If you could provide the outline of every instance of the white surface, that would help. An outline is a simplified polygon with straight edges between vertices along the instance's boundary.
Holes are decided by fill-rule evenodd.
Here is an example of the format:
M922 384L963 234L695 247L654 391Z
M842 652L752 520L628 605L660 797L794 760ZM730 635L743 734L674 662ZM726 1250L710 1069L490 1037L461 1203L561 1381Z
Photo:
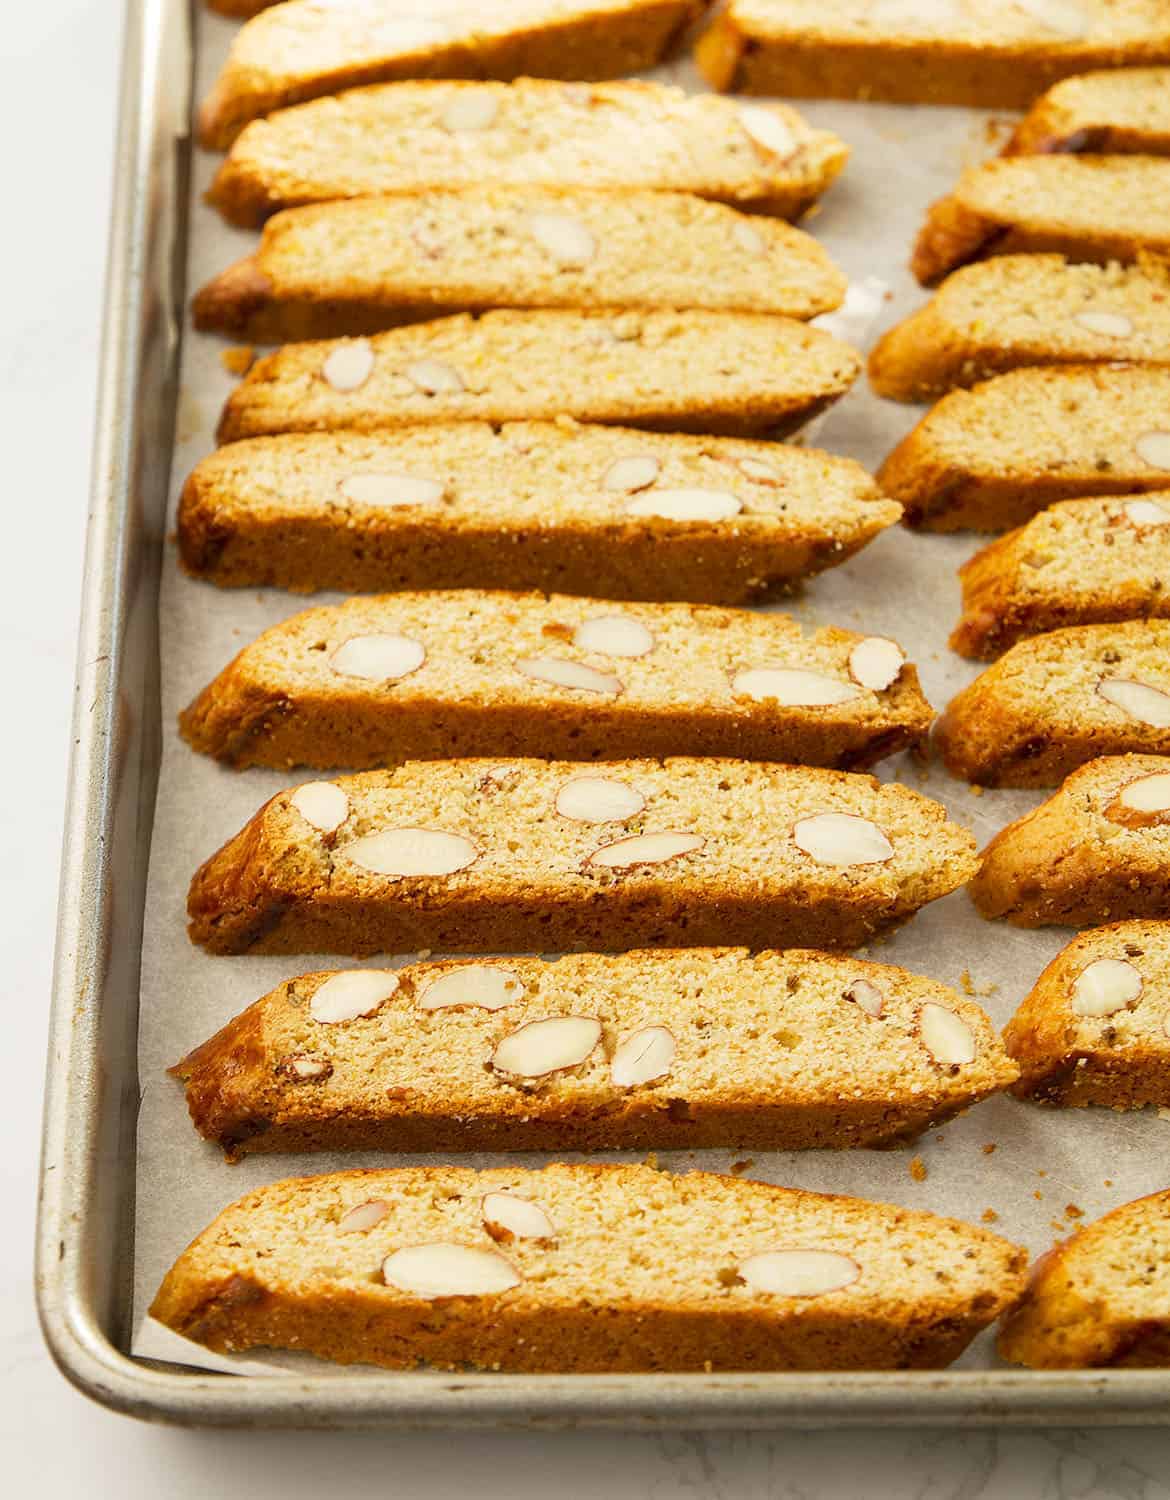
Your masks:
M826 1500L912 1496L933 1500L1072 1500L1077 1496L1143 1500L1170 1495L1170 1434L1147 1432L1076 1434L825 1433L711 1437L356 1435L190 1433L145 1427L105 1412L74 1393L54 1371L40 1342L31 1300L31 1243L40 1096L93 397L116 81L119 9L111 0L10 0L0 50L0 125L5 153L5 229L0 254L6 325L0 356L6 434L8 549L14 559L0 591L8 708L3 749L6 859L0 867L6 973L6 1065L0 1119L5 1147L0 1168L7 1231L0 1242L0 1443L6 1492L19 1497L139 1497L400 1495L439 1500L473 1490L485 1499L529 1500L556 1491L577 1500L722 1496L742 1500Z

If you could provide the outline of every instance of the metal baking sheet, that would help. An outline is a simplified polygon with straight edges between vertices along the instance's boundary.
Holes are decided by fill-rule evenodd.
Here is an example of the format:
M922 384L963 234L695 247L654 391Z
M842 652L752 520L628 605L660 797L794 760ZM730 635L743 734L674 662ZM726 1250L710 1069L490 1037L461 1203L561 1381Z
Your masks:
M218 340L182 333L185 292L242 252L252 238L224 227L199 199L216 159L189 147L192 69L203 92L235 27L177 0L138 0L129 7L99 426L90 521L48 1078L38 1256L38 1300L48 1343L65 1374L99 1401L139 1415L195 1424L334 1426L606 1425L627 1428L910 1424L1161 1423L1170 1409L1170 1371L1024 1372L997 1363L986 1335L948 1372L776 1375L542 1376L346 1370L286 1355L219 1360L179 1341L153 1342L141 1315L166 1265L219 1208L259 1182L343 1164L385 1164L386 1157L259 1157L230 1168L190 1130L180 1091L161 1070L286 974L316 966L312 959L210 958L189 947L182 922L186 883L196 864L289 777L225 771L179 744L174 713L243 642L302 603L277 591L218 591L179 576L166 534L175 491L193 462L211 447L217 408L230 386ZM751 1175L811 1188L854 1192L977 1220L992 1209L996 1229L1039 1252L1076 1221L1166 1184L1159 1159L1167 1125L1153 1113L1049 1112L995 1099L905 1151L757 1155ZM849 273L856 293L845 331L870 342L874 293L883 326L922 300L903 264L926 202L993 147L994 122L979 113L816 102L801 106L810 119L838 130L855 150L846 174L808 225ZM971 538L913 536L897 528L791 606L800 617L895 634L919 663L929 698L939 706L974 673L944 648L958 606L954 568L975 546ZM872 955L974 990L1001 1023L1068 932L1025 933L981 922L960 894L932 907ZM875 465L918 412L875 400L861 385L819 425L817 444ZM940 772L893 760L880 770L934 794L983 839L1037 800L1035 793L973 794ZM740 1152L661 1153L663 1166L725 1168ZM660 73L695 87L688 63ZM917 1154L927 1175L910 1175Z

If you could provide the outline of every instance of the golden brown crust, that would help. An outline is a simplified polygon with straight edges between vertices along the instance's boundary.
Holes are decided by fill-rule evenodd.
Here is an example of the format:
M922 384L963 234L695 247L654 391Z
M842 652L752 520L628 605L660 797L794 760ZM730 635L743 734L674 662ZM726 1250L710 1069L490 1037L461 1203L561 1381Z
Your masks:
M1002 155L1066 153L1170 155L1170 127L1166 120L1164 100L1170 85L1170 69L1149 68L1084 74L1060 83L1037 99L1004 146Z
M424 948L454 952L619 950L640 945L852 948L907 921L920 906L962 885L974 868L974 840L935 803L898 785L879 785L873 778L819 769L752 765L738 761L672 759L665 762L607 762L595 773L636 787L646 799L644 812L631 822L585 825L548 813L560 786L581 774L580 763L461 761L414 763L336 780L346 797L346 823L330 834L318 834L282 792L201 867L192 880L188 903L191 939L214 953L339 953L412 952ZM448 876L385 876L371 872L345 853L358 836L403 828L427 828L467 842L471 861ZM795 844L795 824L824 811L842 811L877 824L893 846L893 855L841 869L819 862ZM681 833L699 843L662 861L615 868L593 862L603 846L643 832Z
M897 969L801 950L777 954L701 949L563 957L553 964L518 958L492 964L517 988L515 998L495 1011L470 1004L442 1011L426 1011L418 1003L431 983L463 972L471 981L485 969L482 961L414 965L393 972L397 987L374 1011L349 1022L326 1024L311 1020L312 999L331 973L302 974L260 999L169 1071L184 1084L193 1124L233 1160L250 1153L310 1150L445 1151L739 1148L773 1150L879 1145L908 1139L1008 1085L1016 1075L982 1010L953 991ZM596 1015L604 1028L599 1046L584 1065L523 1087L483 1067L501 1040L533 1020L576 1014ZM607 1074L617 1043L652 1025L672 1031L676 1048L666 1073L633 1088L618 1087ZM917 1029L924 1004L940 1005L960 1017L974 1038L970 1063L943 1067L926 1050ZM849 995L861 979L874 988L881 1014L865 1014ZM719 1018L710 1017L696 985L721 996Z
M545 1371L932 1368L947 1364L1023 1287L1026 1253L1000 1238L957 1221L858 1200L795 1192L743 1179L696 1173L675 1177L632 1166L555 1165L540 1172L424 1168L342 1173L272 1184L232 1205L192 1243L167 1274L151 1314L181 1334L224 1352L260 1345L301 1349L338 1362ZM378 1267L412 1233L503 1253L522 1279L503 1294L424 1299L384 1283ZM847 1250L880 1268L838 1292L794 1298L752 1291L737 1275L736 1264L753 1254L793 1240L841 1255ZM558 1229L558 1239L494 1245L482 1226L480 1203L487 1188L516 1190L544 1204ZM363 1234L336 1234L341 1213L374 1197L390 1205L388 1216ZM267 1239L279 1221L302 1224L307 1245L320 1247L315 1266L304 1268L294 1248ZM631 1259L636 1251L655 1272L650 1285ZM894 1274L899 1252L922 1272ZM684 1251L678 1226L691 1229Z
M1170 912L1170 825L1155 818L1133 826L1115 807L1118 790L1129 782L1170 770L1170 761L1158 756L1124 755L1092 761L1068 777L1057 792L1032 812L1002 829L982 853L980 867L968 886L968 895L985 918L1005 918L1014 925L1027 928L1054 925L1086 927L1129 919L1162 919Z

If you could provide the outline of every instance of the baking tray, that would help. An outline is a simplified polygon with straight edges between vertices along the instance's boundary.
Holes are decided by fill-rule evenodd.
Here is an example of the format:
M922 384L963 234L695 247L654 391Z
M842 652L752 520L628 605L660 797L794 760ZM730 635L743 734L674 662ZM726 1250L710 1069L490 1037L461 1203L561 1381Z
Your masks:
M179 399L178 364L184 309L193 33L187 0L128 0L99 406L84 586L48 1065L37 1254L37 1301L46 1339L59 1368L80 1389L111 1408L149 1419L219 1426L539 1428L601 1426L628 1429L929 1425L1161 1424L1170 1417L1170 1371L1029 1372L1005 1369L905 1373L552 1376L327 1371L248 1378L130 1358L136 1119L142 1095L136 1059L139 980L147 867L160 758L158 594L162 566L172 566L164 536L170 462Z

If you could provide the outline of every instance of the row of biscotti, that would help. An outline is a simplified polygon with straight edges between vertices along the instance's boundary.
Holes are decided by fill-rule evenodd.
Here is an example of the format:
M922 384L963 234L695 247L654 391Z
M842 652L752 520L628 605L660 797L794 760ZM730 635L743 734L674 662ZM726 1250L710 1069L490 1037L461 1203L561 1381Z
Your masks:
M1170 61L1170 27L1158 0L1129 0L1122 14L1096 0L950 1L927 8L898 0L837 0L829 7L811 0L734 0L696 45L696 61L712 85L766 95L851 97L1001 108L1024 108L1047 85L1085 69ZM510 78L526 71L560 79L604 78L648 68L708 9L707 0L581 0L575 8L557 0L514 0L476 7L472 19L456 0L435 0L423 14L416 5L402 14L387 0L352 3L344 10L320 0L294 0L245 25L200 116L201 135L206 144L224 147L247 122L291 102L326 95L356 84L423 76ZM235 15L256 16L271 0L210 0L214 7Z

